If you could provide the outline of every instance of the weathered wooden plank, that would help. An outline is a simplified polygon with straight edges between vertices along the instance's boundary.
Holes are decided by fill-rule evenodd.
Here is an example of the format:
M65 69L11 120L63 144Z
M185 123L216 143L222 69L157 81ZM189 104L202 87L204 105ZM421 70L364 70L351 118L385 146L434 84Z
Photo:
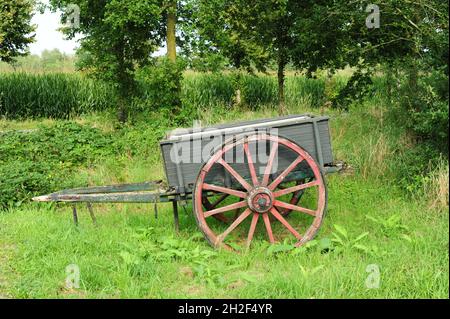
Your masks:
M164 160L167 180L169 185L174 187L179 186L183 186L187 188L192 187L202 166L209 156L201 156L207 144L210 150L211 146L220 147L222 140L215 140L211 137L205 136L200 139L196 139L195 143L191 140L184 139L179 141L175 140L173 141L167 140L161 142L161 148ZM324 164L331 164L333 159L328 121L327 117L313 118L315 117L306 118L303 116L297 116L301 120L295 121L296 116L288 116L281 119L291 119L295 120L277 127L279 135L291 139L302 147L317 161L319 157L317 153L316 144L314 133L313 121L317 121L321 148L321 153ZM188 162L183 162L180 164L183 175L183 181L184 185L180 185L177 174L176 165L172 160L170 155L175 142L179 146L190 146L191 150L189 155ZM275 127L271 124L280 119L265 119L260 121L257 120L248 122L219 125L215 129L227 129L231 127L238 131L240 125L253 125L257 123L266 123L267 129ZM295 158L287 150L280 149L278 159L278 172L283 171ZM242 176L247 177L248 173L248 166L244 163L232 163L231 166ZM221 181L224 177L224 169L213 167L211 173ZM258 164L255 164L255 170L259 169ZM256 159L256 154L251 155ZM207 131L208 127L203 130Z
M125 184L106 186L98 186L81 188L69 189L54 193L55 194L63 195L66 194L89 194L112 193L120 193L133 192L148 191L152 191L160 189L163 194L167 189L162 181L150 181L152 182L137 183L129 184Z
M177 194L170 193L172 194L167 193L163 194L143 192L142 193L136 192L130 193L108 193L86 194L58 194L56 193L48 195L33 198L33 201L40 202L74 202L97 203L143 203L166 202L170 201L170 196L174 196Z

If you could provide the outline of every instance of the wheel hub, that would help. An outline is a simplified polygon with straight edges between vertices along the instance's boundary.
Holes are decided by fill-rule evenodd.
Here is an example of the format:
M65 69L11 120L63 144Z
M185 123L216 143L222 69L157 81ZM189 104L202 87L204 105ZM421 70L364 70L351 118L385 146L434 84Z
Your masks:
M274 200L272 192L268 188L264 187L257 187L249 192L249 194L247 198L248 204L251 210L257 213L262 214L267 213L273 206L273 200Z

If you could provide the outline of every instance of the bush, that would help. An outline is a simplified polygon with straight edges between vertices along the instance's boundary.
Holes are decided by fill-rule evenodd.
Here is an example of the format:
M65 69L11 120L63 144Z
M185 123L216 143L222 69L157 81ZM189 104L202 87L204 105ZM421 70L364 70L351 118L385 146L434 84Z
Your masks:
M57 122L53 125L42 125L38 129L27 133L21 132L11 132L0 135L0 209L14 204L18 205L34 196L50 193L67 188L87 186L86 176L79 175L79 169L93 167L106 158L119 158L123 156L128 159L134 157L157 160L158 143L164 136L167 130L171 125L169 118L161 114L146 112L145 120L141 119L138 123L125 125L119 130L111 132L104 132L99 129L71 122Z
M14 203L20 203L33 196L54 191L73 186L77 183L76 168L90 163L114 152L112 135L102 133L100 130L68 122L70 123L58 123L53 126L41 126L38 130L27 133L12 132L0 136L0 207L5 207Z
M306 105L310 107L315 108L321 106L325 101L326 96L325 93L325 80L321 78L316 79L308 78L301 76L293 76L291 77L287 77L286 84L286 102L288 106L290 105L294 106L301 105ZM334 80L337 82L333 84L339 83L339 80Z
M172 109L179 108L180 104L180 96L181 84L183 77L184 63L178 59L178 63L174 63L167 59L163 58L156 61L156 63L139 70L138 74L138 78L142 95L147 101L148 106L152 109L164 108L168 108Z
M442 74L434 73L428 77L422 78L419 83L419 90L415 96L415 100L409 102L411 121L409 127L419 137L426 142L434 146L443 153L448 154L449 114L449 88L448 77Z

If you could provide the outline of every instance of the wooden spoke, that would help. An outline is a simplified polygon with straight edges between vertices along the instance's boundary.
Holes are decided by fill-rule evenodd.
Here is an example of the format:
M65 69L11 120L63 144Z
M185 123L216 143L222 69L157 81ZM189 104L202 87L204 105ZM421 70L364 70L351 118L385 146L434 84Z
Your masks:
M298 164L304 160L302 156L300 156L293 162L272 182L268 188L273 191L286 177Z
M206 190L210 190L228 194L229 195L238 196L236 197L242 198L246 198L246 193L228 188L214 185L205 183L203 185L203 189Z
M275 200L273 204L275 206L288 209L297 211L305 213L315 217L316 215L316 211L298 206L296 205L289 204L278 200Z
M251 242L253 238L257 223L259 218L259 214L255 213L254 212L253 216L249 231L247 239L247 248L250 247Z
M302 184L288 188L283 189L279 191L273 193L274 197L278 197L291 193L306 189L312 187L317 186L320 184L316 181L315 181L303 184Z
M274 160L278 150L279 144L278 146L278 142L274 142L273 145L268 161L268 163L266 167L261 185L263 186L267 186L269 181L269 179L272 169Z
M279 212L273 207L271 210L271 212L275 218L279 220L299 241L300 240L302 239L302 236L293 228Z
M222 243L226 236L227 236L240 224L253 212L249 209L247 209L233 222L225 232L218 236L217 235L217 239L215 243L216 245L220 245Z
M249 145L248 142L245 142L243 146L247 159L250 173L254 187L259 185L258 177L257 177L255 169L253 160L249 149Z
M213 203L210 203L207 197L203 197L202 199L202 203L204 207L208 210L212 210L217 207L218 203L219 204L229 196L228 194L223 194L222 196ZM223 214L220 213L218 214L213 215L214 218L224 223L228 224L229 222L228 218L223 215Z
M266 230L267 231L270 243L275 243L275 241L272 230L268 214L263 214L263 219L265 224Z
M241 201L243 202L239 202L229 205L219 208L205 212L204 215L205 218L208 217L212 216L216 214L222 213L240 208L246 207L247 205L246 201Z
M252 187L251 186L251 185L246 182L231 166L222 159L220 159L216 162L222 165L240 184L248 191L250 191Z

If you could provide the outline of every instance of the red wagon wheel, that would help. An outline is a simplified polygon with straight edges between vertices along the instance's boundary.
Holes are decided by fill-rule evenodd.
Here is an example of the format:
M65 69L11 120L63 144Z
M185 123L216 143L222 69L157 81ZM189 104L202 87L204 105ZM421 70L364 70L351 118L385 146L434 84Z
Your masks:
M216 151L200 171L193 194L194 212L198 226L212 246L233 249L240 247L249 247L253 239L257 235L258 221L261 220L268 238L271 243L291 238L297 247L312 239L317 232L322 222L326 208L327 192L323 176L319 166L312 157L305 150L295 143L285 138L264 133L241 138L227 143L220 149ZM261 154L250 151L255 149L262 143L269 146L268 157L263 165L253 160ZM213 207L207 204L204 198L211 192L229 196L219 204ZM234 214L238 209L242 211L232 223L227 225L217 222L214 216L224 216ZM233 183L218 182L214 175L218 173L217 167L223 168L232 178ZM300 207L296 201L299 191L306 192L310 199ZM234 154L242 152L245 158L244 164L234 164ZM283 160L289 160L278 173L275 163L279 163ZM292 179L293 174L304 174L302 178ZM298 182L293 186L286 186L289 181ZM242 170L242 165L246 166L246 175ZM283 200L287 196L294 196L289 200ZM305 183L305 177L310 179ZM288 217L286 212L291 212Z
M212 202L210 200L207 196L202 197L202 203L206 210L211 210L217 208L219 204L229 197L231 195L225 194L219 194L221 195ZM242 209L243 208L237 208L234 215L230 218L226 217L223 213L213 215L214 218L220 221L228 224L234 221L238 216ZM297 205L302 197L304 190L300 190L292 193L290 198L289 203L293 205ZM286 208L279 209L282 216L285 217L289 215L292 211L292 209ZM296 183L296 186L306 182L303 180ZM279 188L284 189L283 186Z

